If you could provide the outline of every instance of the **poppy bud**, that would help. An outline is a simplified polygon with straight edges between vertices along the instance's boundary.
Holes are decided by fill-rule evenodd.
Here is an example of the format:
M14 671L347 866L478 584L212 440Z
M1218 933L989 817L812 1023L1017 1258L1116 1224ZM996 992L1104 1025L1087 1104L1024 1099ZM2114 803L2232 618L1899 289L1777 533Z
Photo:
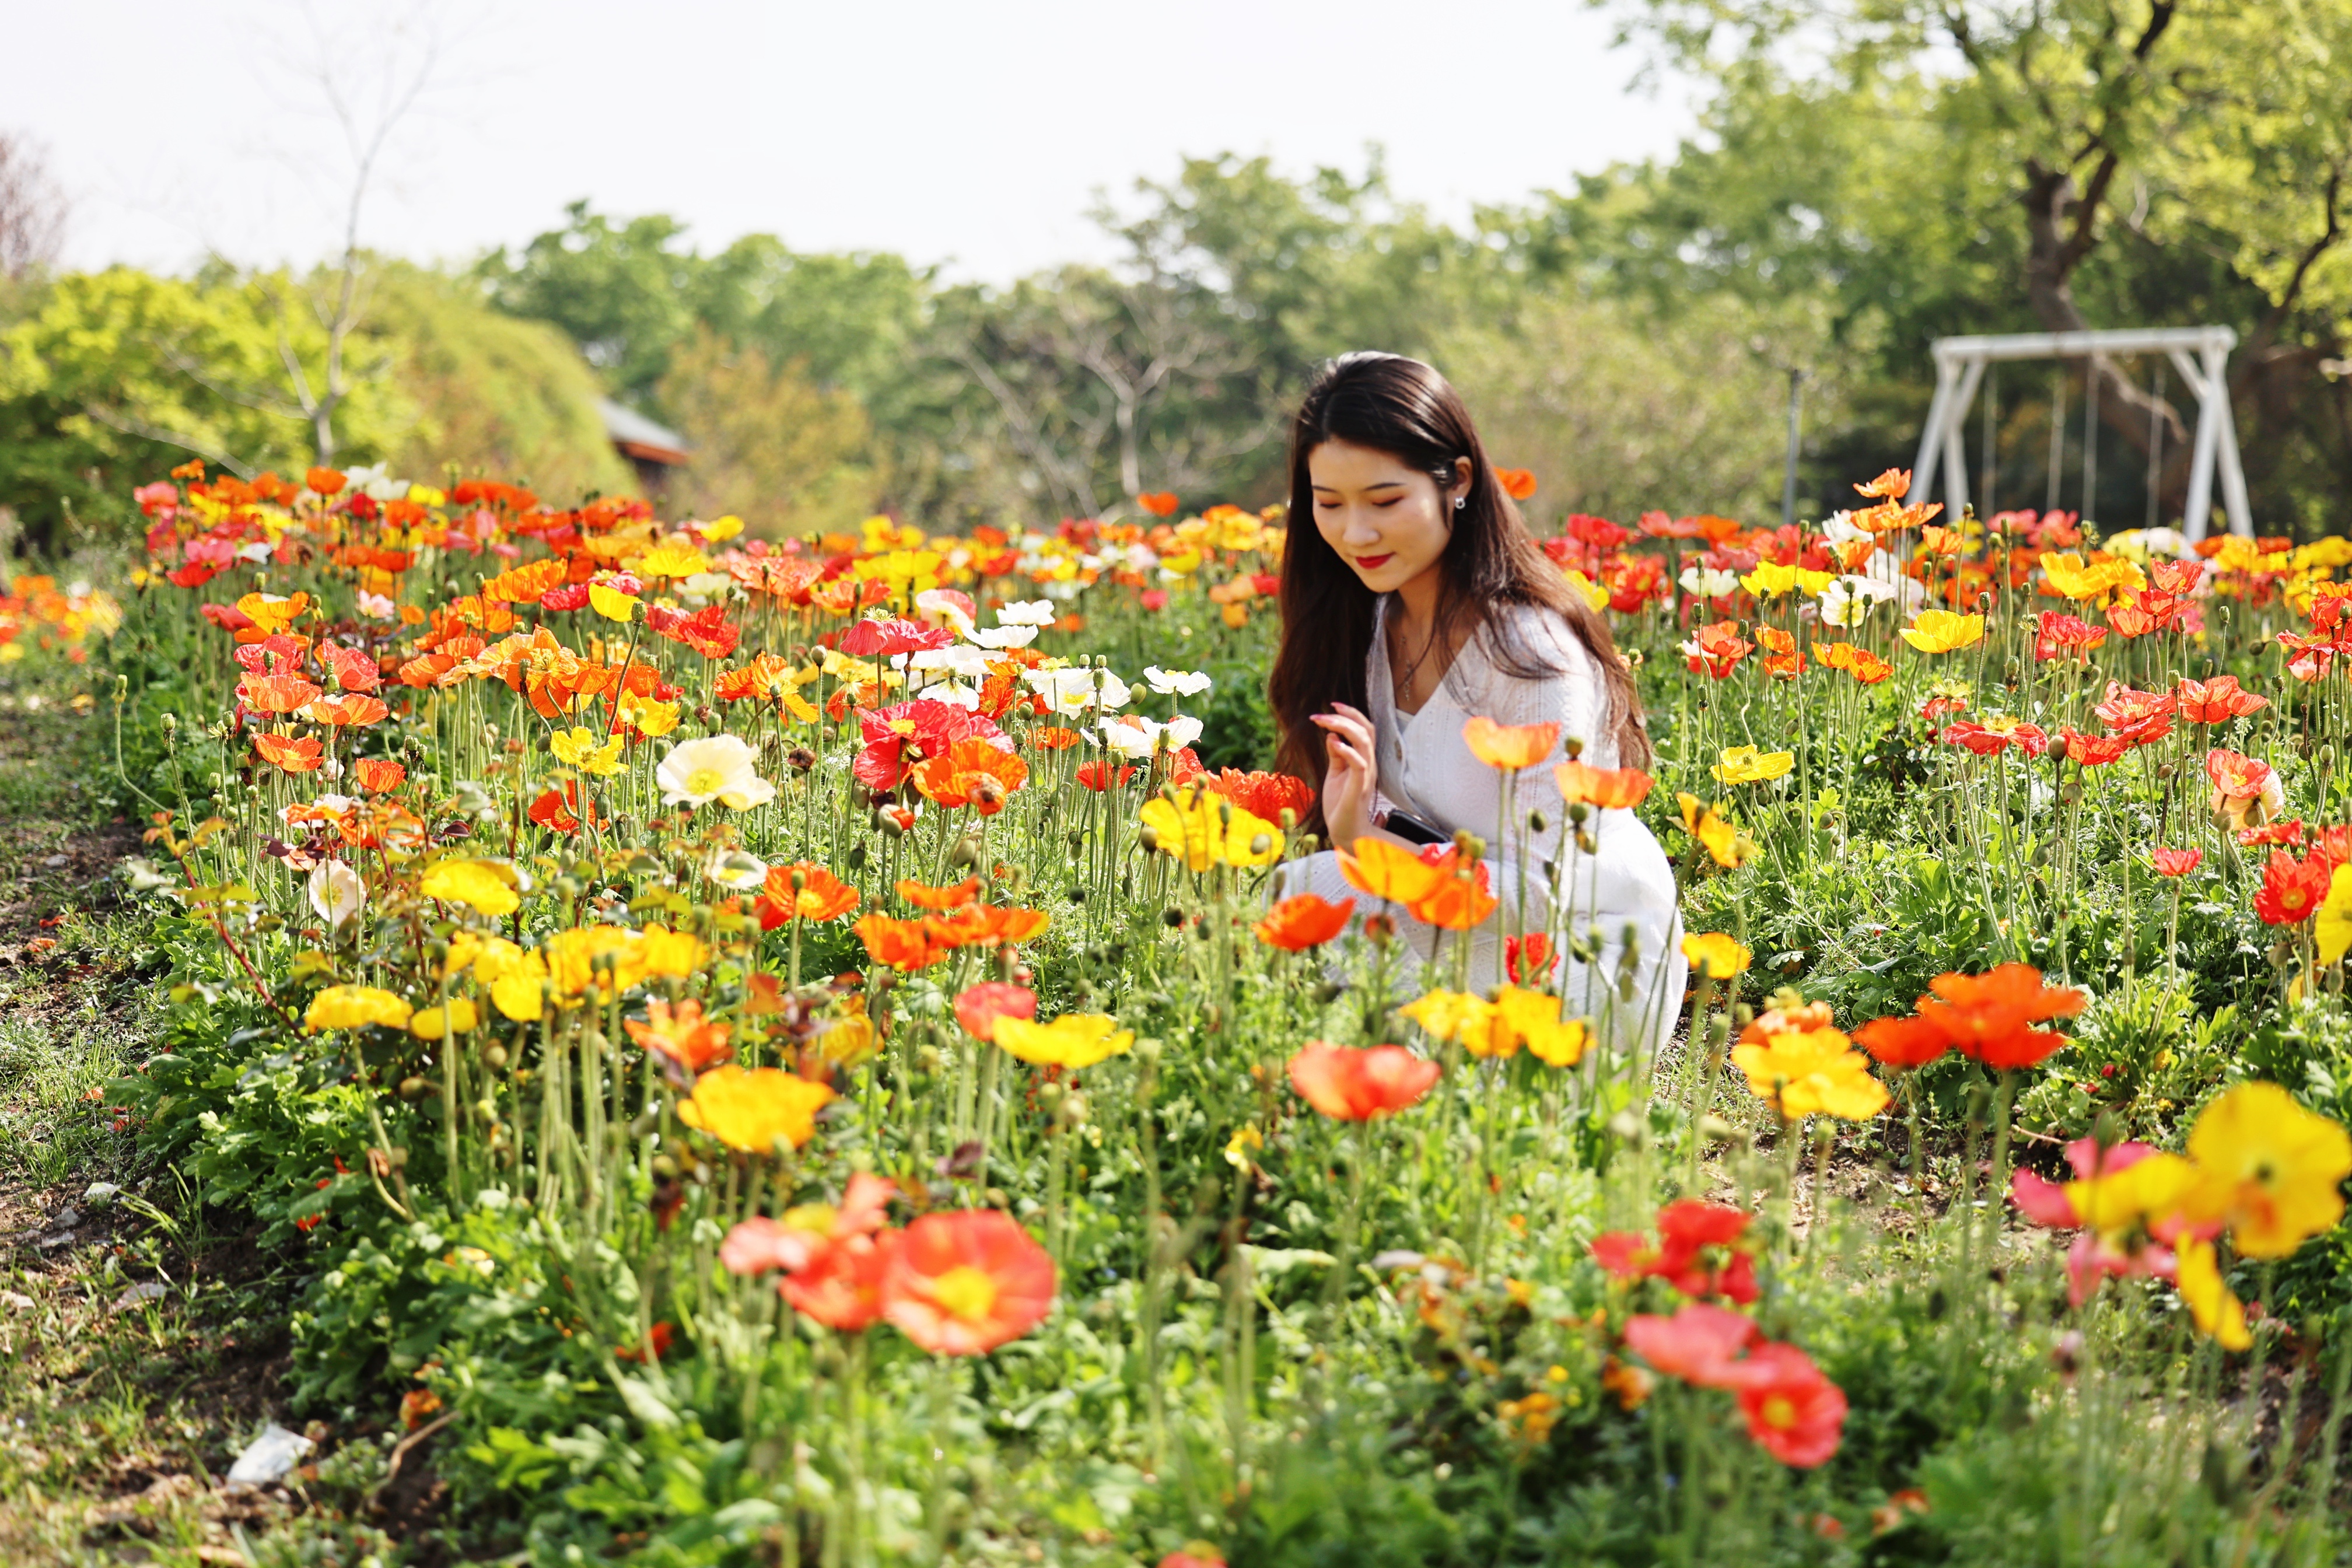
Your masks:
M509 1054L503 1046L494 1044L485 1047L481 1054L484 1066L493 1071L502 1070L508 1063Z
M1374 914L1364 919L1362 929L1364 936L1378 945L1384 945L1394 936L1394 923L1392 918L1386 914Z
M1541 834L1546 830L1547 821L1541 812L1530 812L1528 818L1528 826L1531 833Z
M434 1086L422 1077L411 1076L402 1079L395 1091L401 1099L413 1102L421 1101L434 1091Z
M1594 835L1588 829L1580 828L1575 836L1579 851L1585 854L1594 854L1597 850L1597 840Z
M1572 761L1580 759L1584 749L1584 742L1580 738L1570 736L1563 742L1563 751L1566 757Z
M787 752L784 759L787 764L796 770L805 772L814 768L818 760L816 753L804 746L795 746Z

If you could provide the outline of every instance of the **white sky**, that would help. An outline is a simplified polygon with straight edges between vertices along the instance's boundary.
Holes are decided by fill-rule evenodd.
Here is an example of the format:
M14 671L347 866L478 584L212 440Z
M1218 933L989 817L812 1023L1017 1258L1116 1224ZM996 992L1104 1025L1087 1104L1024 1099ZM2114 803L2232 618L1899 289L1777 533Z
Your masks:
M1694 124L1685 98L1627 90L1638 60L1608 48L1609 22L1573 0L1187 1L1148 7L1063 0L890 0L810 5L798 0L0 0L0 127L40 142L72 203L67 262L184 268L211 248L245 263L308 262L335 244L352 163L317 81L316 61L330 58L360 121L373 124L384 81L408 79L421 37L446 39L426 95L394 132L361 231L363 244L419 258L461 258L558 225L564 203L583 196L606 214L674 214L707 251L744 232L772 231L797 250L891 249L959 277L1000 279L1067 259L1107 259L1111 247L1084 216L1098 190L1124 199L1137 176L1171 177L1181 155L1270 153L1293 174L1324 163L1361 170L1366 142L1384 143L1396 192L1453 219L1476 202L1516 201L1613 162L1670 153Z

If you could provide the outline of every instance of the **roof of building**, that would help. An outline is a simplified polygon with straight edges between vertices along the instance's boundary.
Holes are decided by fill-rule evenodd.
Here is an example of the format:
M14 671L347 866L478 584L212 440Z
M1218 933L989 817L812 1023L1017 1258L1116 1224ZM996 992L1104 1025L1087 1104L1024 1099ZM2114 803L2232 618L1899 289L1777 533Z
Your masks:
M674 466L687 463L690 449L682 436L643 415L610 399L597 399L597 409L609 439L628 457Z

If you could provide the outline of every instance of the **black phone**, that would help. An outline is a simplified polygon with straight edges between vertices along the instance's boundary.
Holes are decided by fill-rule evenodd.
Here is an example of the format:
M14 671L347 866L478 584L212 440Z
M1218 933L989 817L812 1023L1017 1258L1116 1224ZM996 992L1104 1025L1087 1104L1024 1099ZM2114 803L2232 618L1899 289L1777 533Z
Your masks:
M1433 826L1404 812L1392 810L1388 815L1383 825L1389 832L1412 843L1423 845L1435 845L1450 842L1451 836L1441 833Z

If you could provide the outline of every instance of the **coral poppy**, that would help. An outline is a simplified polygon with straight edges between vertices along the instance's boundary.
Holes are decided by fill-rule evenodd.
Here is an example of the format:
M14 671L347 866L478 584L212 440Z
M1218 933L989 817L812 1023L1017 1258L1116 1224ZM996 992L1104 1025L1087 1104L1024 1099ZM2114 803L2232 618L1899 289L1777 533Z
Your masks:
M2261 826L2284 806L2284 791L2270 765L2226 749L2215 748L2208 753L2205 766L2212 789L2210 809L2232 826Z
M883 1316L928 1352L957 1356L984 1353L1033 1331L1050 1311L1056 1288L1055 1267L1046 1251L1011 1216L990 1209L925 1214L891 1239L882 1289Z
M578 832L583 819L593 825L598 819L592 805L586 804L579 780L567 780L541 793L527 808L529 821L559 834L569 835Z
M2102 700L2094 709L2095 714L2113 734L2135 746L2149 744L2169 734L2176 706L2173 693L2141 691L2110 679Z
M2029 756L2039 757L2047 750L2051 739L2043 729L2005 715L1989 715L1983 721L1961 720L1945 728L1941 738L1948 743L1958 745L1979 756L1995 755L2013 744Z
M1332 902L1307 892L1275 903L1253 929L1262 942L1286 951L1297 952L1329 942L1344 931L1353 914L1356 900L1349 898Z
M2243 690L2234 676L2221 675L2204 682L2182 679L2176 689L2177 710L2189 721L2202 725L2222 724L2261 710L2271 704L2268 698Z
M1065 750L1079 744L1083 738L1077 731L1059 726L1040 726L1028 731L1026 737L1028 743L1041 750L1053 751Z
M1502 772L1516 772L1536 765L1549 756L1559 742L1560 727L1556 721L1507 727L1482 716L1473 716L1465 723L1462 733L1465 743L1478 762Z
M704 1018L700 1001L688 998L674 1005L659 1000L648 1002L646 1021L624 1018L624 1029L639 1047L665 1057L688 1075L698 1074L731 1056L729 1026Z
M1032 1017L1018 1016L1008 1011L996 1014L989 1037L1006 1053L1034 1066L1079 1070L1129 1050L1135 1039L1134 1031L1118 1029L1116 1018L1104 1015L1064 1015L1049 1024L1039 1024Z
M1139 770L1134 764L1118 764L1104 761L1096 761L1084 763L1075 770L1073 776L1079 784L1095 793L1104 793L1111 789L1123 786L1133 779Z
M955 999L954 1009L958 1021L966 1031L980 1040L992 1040L1000 1019L1034 1020L1037 1005L1037 994L1025 987L1006 982L982 982L965 989Z
M2130 748L2131 742L2121 735L2091 735L2063 726L2058 735L2065 758L2082 767L2106 766L2121 759Z
M967 946L996 947L1028 941L1051 926L1051 917L1043 910L974 904L942 917L929 917L923 922L931 941L945 949Z
M1601 809L1625 809L1639 805L1646 797L1654 784L1652 775L1638 768L1602 770L1573 759L1556 765L1552 772L1557 785L1566 804L1587 804Z
M772 1152L780 1139L797 1150L814 1136L816 1112L836 1097L831 1089L773 1068L748 1069L730 1064L713 1068L698 1079L692 1095L677 1103L678 1115L688 1125L709 1133L731 1148L756 1153Z
M1658 1373L1702 1387L1730 1388L1738 1386L1744 1351L1761 1338L1754 1321L1737 1311L1703 1302L1692 1302L1670 1317L1637 1313L1627 1320L1623 1342Z
M2200 848L2186 848L2156 847L2151 852L2151 861L2154 868L2159 875L2168 878L2178 878L2192 873L2201 862L2204 851Z
M320 696L303 707L302 715L314 722L331 727L368 725L380 721L389 715L389 708L382 699L370 695L344 692L331 697Z
M1442 1069L1436 1062L1422 1058L1402 1047L1388 1045L1355 1048L1311 1039L1288 1060L1288 1076L1296 1091L1319 1112L1336 1120L1362 1121L1395 1114L1421 1100L1438 1080Z
M2088 655L2104 644L2109 634L2106 628L2095 626L2075 616L2056 611L2046 611L2040 614L2034 652L2037 660L2046 661L2063 657L2073 657L2086 662Z
M1742 1378L1736 1394L1752 1438L1775 1458L1792 1468L1811 1468L1826 1462L1837 1452L1848 1407L1845 1396L1800 1349L1781 1342L1759 1345L1741 1364Z
M1759 1295L1751 1254L1741 1245L1753 1217L1738 1208L1685 1198L1664 1206L1657 1216L1658 1241L1630 1232L1603 1233L1592 1241L1590 1251L1607 1271L1620 1279L1663 1279L1684 1295L1701 1299L1718 1294L1743 1304L1754 1301Z

